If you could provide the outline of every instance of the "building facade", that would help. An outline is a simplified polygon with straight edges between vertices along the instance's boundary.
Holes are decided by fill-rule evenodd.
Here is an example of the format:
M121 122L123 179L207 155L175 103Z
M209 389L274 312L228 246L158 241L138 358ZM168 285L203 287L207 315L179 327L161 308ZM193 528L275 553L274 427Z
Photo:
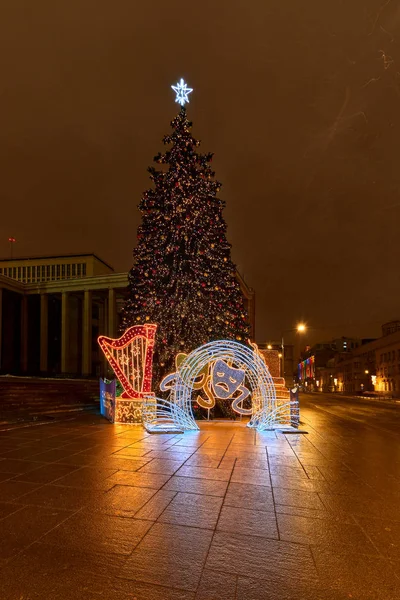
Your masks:
M299 364L299 378L302 384L313 391L338 392L351 394L370 393L385 396L400 397L400 319L382 325L382 337L372 340L349 340L346 351L342 345L341 349L332 342L332 353L324 357L311 349L314 368L307 369L307 358Z
M0 260L0 373L4 374L87 377L105 375L108 369L97 343L98 335L118 337L120 322L119 316L127 294L128 273L115 273L112 267L93 254ZM250 323L254 340L254 292L248 288L242 278L237 275L250 317Z

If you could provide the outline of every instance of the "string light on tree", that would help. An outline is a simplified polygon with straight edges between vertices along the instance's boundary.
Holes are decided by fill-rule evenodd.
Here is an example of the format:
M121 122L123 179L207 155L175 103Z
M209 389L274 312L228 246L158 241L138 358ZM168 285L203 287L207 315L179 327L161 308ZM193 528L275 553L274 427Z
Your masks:
M224 202L217 196L221 185L215 178L211 167L212 153L201 154L198 150L200 142L191 135L191 123L187 117L185 104L192 90L182 79L176 86L172 86L177 95L176 102L181 105L180 111L171 124L173 131L164 137L165 152L157 154L153 160L162 168L149 167L153 187L144 192L139 207L143 218L137 233L137 245L134 251L134 264L129 275L128 295L122 314L122 327L125 329L135 324L150 322L158 324L154 361L155 382L174 370L175 356L179 353L187 353L207 342L219 339L231 339L245 343L249 336L248 318L226 235L226 225L223 215Z
M171 88L175 91L176 95L176 97L175 102L179 103L182 107L186 104L184 103L189 103L189 99L188 96L193 90L192 88L188 88L186 83L184 81L182 77L180 81L175 85L177 86L171 86Z

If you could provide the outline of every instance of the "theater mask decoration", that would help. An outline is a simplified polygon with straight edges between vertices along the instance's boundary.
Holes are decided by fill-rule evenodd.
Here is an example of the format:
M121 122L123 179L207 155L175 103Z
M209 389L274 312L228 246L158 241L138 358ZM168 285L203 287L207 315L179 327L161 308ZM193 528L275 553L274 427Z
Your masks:
M232 409L239 414L251 417L246 426L262 431L282 427L290 427L292 410L298 411L298 399L281 402L277 399L274 382L256 344L245 345L231 340L220 340L207 343L188 354L180 353L175 358L175 372L166 376L160 384L160 390L170 393L167 399L156 398L151 384L154 343L157 325L134 325L116 340L103 336L99 337L99 343L124 390L123 395L116 400L116 413L115 422L132 423L142 421L148 432L199 430L193 415L192 406L194 401L204 408L211 409L218 399L232 401ZM195 394L203 390L203 395Z

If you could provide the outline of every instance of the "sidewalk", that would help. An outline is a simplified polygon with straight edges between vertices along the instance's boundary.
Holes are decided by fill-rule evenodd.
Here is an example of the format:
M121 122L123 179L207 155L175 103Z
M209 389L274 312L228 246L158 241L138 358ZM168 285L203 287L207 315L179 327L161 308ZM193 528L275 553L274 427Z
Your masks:
M0 431L0 600L228 600L334 600L348 598L393 600L400 597L398 479L383 507L380 480L373 486L374 465L363 479L351 465L358 443L356 431L339 433L340 424L328 426L330 417L306 411L302 418L309 435L257 434L239 423L203 423L200 432L181 435L149 435L139 426L114 426L97 416L81 415L68 421ZM370 525L385 517L386 532ZM387 555L388 535L396 547Z

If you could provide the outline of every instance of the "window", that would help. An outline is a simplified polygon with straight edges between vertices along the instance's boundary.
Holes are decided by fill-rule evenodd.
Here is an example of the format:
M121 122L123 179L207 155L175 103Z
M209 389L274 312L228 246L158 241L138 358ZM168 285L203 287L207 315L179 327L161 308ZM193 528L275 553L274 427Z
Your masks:
M67 264L66 267L66 275L68 279L71 275L71 264Z
M19 281L21 280L22 276L22 267L18 267L18 273L17 277Z
M56 279L59 280L60 278L60 265L58 265L60 264L56 265Z
M65 269L66 265L64 263L61 267L61 275L64 280L65 276L65 271L66 273Z
M29 265L27 268L27 282L30 283L31 281L31 268Z
M77 276L80 277L81 275L81 266L82 266L81 264L77 264Z
M76 275L76 264L72 264L72 277L75 277Z
M85 276L86 276L86 263L82 265L82 275Z
M51 279L54 280L55 278L55 265L51 265Z

